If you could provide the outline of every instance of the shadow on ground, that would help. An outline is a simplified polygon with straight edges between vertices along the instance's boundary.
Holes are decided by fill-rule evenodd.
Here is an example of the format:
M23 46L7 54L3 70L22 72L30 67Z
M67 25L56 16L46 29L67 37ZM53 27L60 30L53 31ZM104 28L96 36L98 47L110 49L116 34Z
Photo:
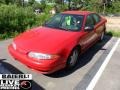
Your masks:
M111 39L112 35L110 36L106 35L104 39L104 41L96 43L96 44L92 46L94 47L92 47L83 54L81 55L80 56L77 64L73 69L69 70L64 69L56 72L52 74L46 76L48 76L54 78L58 78L68 76L69 75L78 69L79 69L89 63L97 52L100 50L107 50L103 48L102 47Z
M25 74L12 65L6 62L3 61L7 59L0 59L0 74ZM39 85L34 81L32 81L32 90L46 90L44 88Z

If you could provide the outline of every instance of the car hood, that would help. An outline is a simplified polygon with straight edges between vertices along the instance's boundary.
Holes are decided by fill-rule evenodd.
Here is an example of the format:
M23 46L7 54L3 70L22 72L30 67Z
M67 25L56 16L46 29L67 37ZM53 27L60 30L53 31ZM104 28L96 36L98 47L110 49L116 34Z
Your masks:
M25 53L32 51L46 53L56 53L59 48L62 48L62 44L68 42L71 38L74 39L75 35L76 37L77 32L66 31L62 30L49 28L45 27L37 27L39 28L35 28L31 30L29 30L21 34L14 39L14 43L16 44L17 48L24 50L24 52L27 52Z

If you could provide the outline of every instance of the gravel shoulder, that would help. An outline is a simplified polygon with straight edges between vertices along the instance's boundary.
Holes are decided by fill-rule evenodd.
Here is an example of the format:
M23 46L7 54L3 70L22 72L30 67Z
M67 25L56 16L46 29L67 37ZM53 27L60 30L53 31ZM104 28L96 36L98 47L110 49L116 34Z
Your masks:
M107 31L111 30L120 31L120 17L106 17L108 16L104 17L107 19L107 25L106 23L107 29Z

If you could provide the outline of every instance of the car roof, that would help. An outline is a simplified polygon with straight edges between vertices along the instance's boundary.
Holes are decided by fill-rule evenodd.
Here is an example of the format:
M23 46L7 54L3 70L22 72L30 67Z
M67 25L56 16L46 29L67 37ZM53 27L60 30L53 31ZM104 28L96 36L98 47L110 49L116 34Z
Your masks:
M66 11L61 13L66 14L72 14L83 15L87 15L93 13L89 11Z

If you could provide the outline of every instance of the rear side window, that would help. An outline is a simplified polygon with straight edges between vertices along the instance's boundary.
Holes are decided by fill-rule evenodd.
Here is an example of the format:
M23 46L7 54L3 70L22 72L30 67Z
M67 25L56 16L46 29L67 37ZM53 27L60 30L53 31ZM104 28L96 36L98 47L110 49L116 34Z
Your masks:
M99 15L95 14L92 14L96 24L101 21L99 20L101 19Z
M89 26L94 25L94 21L92 16L90 15L87 16L87 17L85 26Z

